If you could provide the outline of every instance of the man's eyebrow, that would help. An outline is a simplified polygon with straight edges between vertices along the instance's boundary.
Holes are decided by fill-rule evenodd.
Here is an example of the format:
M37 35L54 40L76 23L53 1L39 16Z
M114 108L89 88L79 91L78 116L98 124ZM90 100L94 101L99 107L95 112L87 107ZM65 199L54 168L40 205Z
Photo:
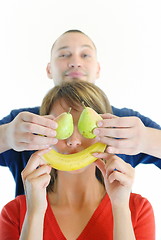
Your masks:
M89 48L93 50L94 49L91 45L85 44L81 45L81 48ZM71 47L69 46L65 46L58 48L57 51L60 51L64 49L69 49Z
M80 47L86 47L92 49L94 48L92 46L88 44L85 44Z
M68 46L64 46L59 48L56 50L58 51L65 49L68 49L70 47Z

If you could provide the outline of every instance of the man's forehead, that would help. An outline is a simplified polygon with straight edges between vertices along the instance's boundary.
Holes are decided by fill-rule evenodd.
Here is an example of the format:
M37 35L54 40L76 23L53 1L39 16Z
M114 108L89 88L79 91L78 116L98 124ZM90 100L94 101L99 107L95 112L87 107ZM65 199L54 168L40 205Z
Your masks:
M82 33L65 33L58 38L54 44L52 49L55 49L56 51L60 50L67 49L74 46L82 48L89 48L95 50L96 50L93 42L91 41L89 37Z
M61 46L55 49L58 51L65 49L68 49L72 46L68 45L63 45L65 46ZM87 48L94 49L91 45L87 44L83 44L78 47L83 48Z

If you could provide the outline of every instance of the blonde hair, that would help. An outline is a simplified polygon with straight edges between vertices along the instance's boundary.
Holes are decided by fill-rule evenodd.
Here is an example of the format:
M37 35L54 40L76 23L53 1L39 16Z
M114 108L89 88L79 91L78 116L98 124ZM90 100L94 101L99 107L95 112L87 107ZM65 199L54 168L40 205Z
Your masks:
M50 114L51 109L56 101L62 99L71 107L74 109L77 109L77 106L82 104L83 101L85 106L93 108L96 112L100 114L107 113L112 113L112 109L108 99L104 92L98 87L92 83L87 82L83 81L80 81L76 80L78 81L66 82L61 84L61 85L53 87L47 94L44 98L42 104L40 108L40 115L46 115Z
M61 84L61 85L53 87L47 94L44 98L42 102L42 104L40 108L40 115L46 115L50 114L51 110L51 109L56 101L63 99L71 108L75 109L83 103L81 102L83 102L85 106L93 108L96 112L100 114L107 113L112 113L112 109L109 101L107 97L103 91L98 87L92 83L76 80L78 81L66 82ZM56 169L52 169L51 174L51 180L47 188L47 191L54 191L54 184L56 180L57 176L57 171ZM96 176L99 181L104 185L103 177L99 169L96 166Z

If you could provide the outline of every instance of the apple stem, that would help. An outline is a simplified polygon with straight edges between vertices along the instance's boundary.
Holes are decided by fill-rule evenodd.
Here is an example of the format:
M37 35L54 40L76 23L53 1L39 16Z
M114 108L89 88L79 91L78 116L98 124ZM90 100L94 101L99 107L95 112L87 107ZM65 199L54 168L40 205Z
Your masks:
M84 101L83 100L82 104L85 109L86 107L84 103Z
M70 113L72 108L70 107L68 111L68 113Z

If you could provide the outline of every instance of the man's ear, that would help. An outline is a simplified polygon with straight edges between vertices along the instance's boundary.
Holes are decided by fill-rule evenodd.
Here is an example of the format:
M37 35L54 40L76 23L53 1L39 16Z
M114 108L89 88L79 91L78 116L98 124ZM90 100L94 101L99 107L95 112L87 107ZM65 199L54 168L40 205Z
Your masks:
M97 72L96 74L97 80L100 76L100 65L101 64L97 63L98 67L97 65Z
M52 79L51 68L50 62L49 64L48 62L46 69L47 74L48 78Z

